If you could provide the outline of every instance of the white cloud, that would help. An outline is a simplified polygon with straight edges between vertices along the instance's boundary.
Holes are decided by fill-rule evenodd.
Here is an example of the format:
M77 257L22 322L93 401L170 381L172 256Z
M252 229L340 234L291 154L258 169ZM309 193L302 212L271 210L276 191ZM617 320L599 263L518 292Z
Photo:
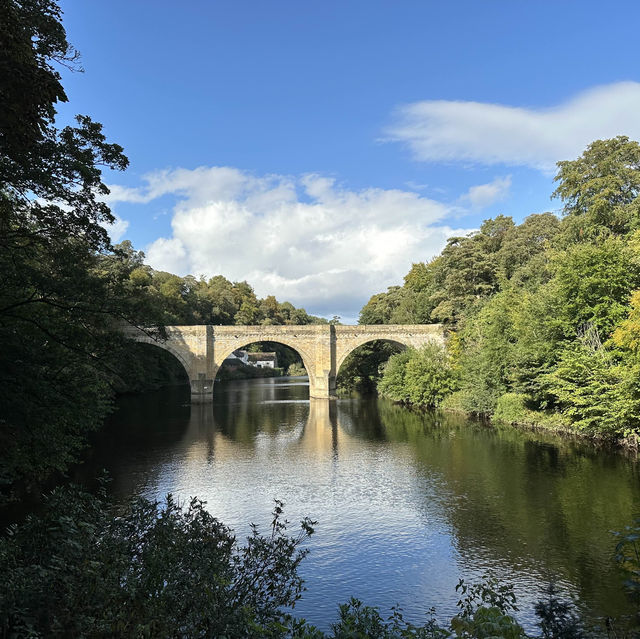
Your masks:
M511 185L511 175L503 177L498 177L489 183L470 187L469 191L460 198L460 201L464 203L468 202L473 209L480 209L485 208L499 201L504 200L508 196Z
M175 196L172 224L172 237L158 238L146 248L147 262L155 268L180 274L211 275L221 274L232 280L247 280L260 296L271 294L317 313L354 316L369 296L401 281L413 262L428 259L439 252L450 235L466 232L448 227L444 220L452 209L446 205L408 191L371 188L359 191L348 190L331 179L316 175L297 177L275 175L255 176L230 167L201 167L191 171L180 169L162 171L146 176L144 186L138 189L112 188L111 201L148 202L165 195Z
M396 123L387 130L388 139L406 143L418 160L474 162L487 165L497 164L527 166L546 172L554 171L556 161L576 158L592 140L624 135L640 140L640 83L628 81L596 87L579 94L572 99L552 108L527 108L479 102L434 100L411 103L399 109Z

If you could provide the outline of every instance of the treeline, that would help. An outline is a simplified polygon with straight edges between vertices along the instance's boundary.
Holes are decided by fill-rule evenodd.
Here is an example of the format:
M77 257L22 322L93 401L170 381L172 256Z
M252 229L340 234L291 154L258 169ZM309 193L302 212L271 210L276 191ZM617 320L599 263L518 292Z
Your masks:
M116 246L113 258L117 263L116 267L127 280L128 292L132 298L143 300L158 323L164 325L193 325L202 324L225 325L297 325L327 323L326 319L310 315L303 309L294 307L290 302L280 302L272 295L259 300L250 284L245 281L231 282L220 274L208 279L203 277L197 278L191 275L182 277L163 271L157 271L144 264L144 253L135 250L128 240Z
M519 225L502 215L484 222L478 231L467 236L450 238L442 253L429 262L414 264L403 283L371 298L359 314L361 324L442 322L449 332L448 350L443 354L430 349L391 358L379 386L382 392L394 399L493 416L506 421L563 426L606 436L634 438L640 430L640 173L640 144L622 136L592 143L577 160L559 162L554 195L564 203L561 219L552 213L532 214Z

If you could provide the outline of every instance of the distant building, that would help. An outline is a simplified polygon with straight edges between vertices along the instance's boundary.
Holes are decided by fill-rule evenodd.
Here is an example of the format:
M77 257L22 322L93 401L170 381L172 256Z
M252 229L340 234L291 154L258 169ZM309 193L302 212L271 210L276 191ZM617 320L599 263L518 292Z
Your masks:
M248 363L251 365L262 368L277 368L278 364L277 359L277 354L274 352L248 352Z
M238 361L242 362L244 365L249 363L248 359L248 355L247 351L241 350L236 350L231 353L226 359L226 360L231 362Z
M241 362L246 365L263 368L278 368L277 355L275 352L248 352L244 350L237 350L227 357L226 361L232 364L235 362Z

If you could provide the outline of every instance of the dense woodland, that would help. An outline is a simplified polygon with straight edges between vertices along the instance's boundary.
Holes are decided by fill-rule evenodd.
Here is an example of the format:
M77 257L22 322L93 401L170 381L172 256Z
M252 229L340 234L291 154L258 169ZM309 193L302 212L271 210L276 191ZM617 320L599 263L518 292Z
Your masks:
M128 242L113 247L104 227L115 220L103 200L108 191L101 172L105 169L125 170L128 163L121 147L105 139L101 125L84 114L62 129L55 124L56 104L66 100L59 69L78 68L78 55L67 41L58 5L52 0L7 0L0 3L1 80L0 127L0 504L61 475L76 461L91 431L101 427L133 347L121 334L122 323L148 327L170 324L309 323L323 321L270 296L260 301L246 282L233 283L220 276L205 280L152 271ZM640 149L635 142L618 138L593 143L579 160L559 163L557 194L566 202L562 221L550 214L532 216L519 226L506 217L489 220L471 237L451 239L442 254L431 262L414 265L403 285L376 296L362 309L362 323L443 321L452 332L448 351L407 352L390 359L380 389L396 399L479 412L524 416L558 415L576 427L624 436L638 429L640 323L638 202ZM54 491L42 512L0 537L0 636L325 636L286 615L302 591L297 568L305 553L300 546L312 532L312 522L304 521L299 534L289 537L277 502L270 534L254 534L244 547L195 500L184 512L170 500L165 506L140 501L116 515L106 496L71 488ZM508 588L487 583L473 590L464 584L460 614L447 626L408 627L396 614L388 623L375 611L354 601L342 608L332 636L478 636L500 627L501 636L525 636L511 615L513 600ZM577 620L552 597L539 611L543 636L582 637Z
M487 415L506 421L552 426L634 441L640 429L640 161L640 145L622 136L592 143L577 160L559 162L554 195L564 204L561 217L548 213L530 215L520 225L503 215L485 221L478 231L465 237L450 238L442 253L429 262L413 264L402 285L373 296L360 312L361 324L442 322L450 333L447 353L432 348L395 355L389 362L378 385L382 393L396 400Z

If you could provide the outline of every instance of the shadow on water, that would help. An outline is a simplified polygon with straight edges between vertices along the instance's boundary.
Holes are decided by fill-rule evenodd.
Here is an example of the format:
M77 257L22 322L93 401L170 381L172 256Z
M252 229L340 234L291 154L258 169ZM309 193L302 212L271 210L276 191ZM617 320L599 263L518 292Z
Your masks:
M118 398L116 409L107 419L104 427L93 436L91 446L85 455L82 463L73 468L72 479L76 482L89 486L95 486L95 478L104 469L108 469L111 478L110 489L116 495L130 495L134 493L137 480L148 473L153 474L157 468L158 458L171 453L187 431L192 418L192 408L190 404L190 386L184 385L168 387L155 391L134 395L123 395ZM133 462L137 469L133 478L128 471Z

